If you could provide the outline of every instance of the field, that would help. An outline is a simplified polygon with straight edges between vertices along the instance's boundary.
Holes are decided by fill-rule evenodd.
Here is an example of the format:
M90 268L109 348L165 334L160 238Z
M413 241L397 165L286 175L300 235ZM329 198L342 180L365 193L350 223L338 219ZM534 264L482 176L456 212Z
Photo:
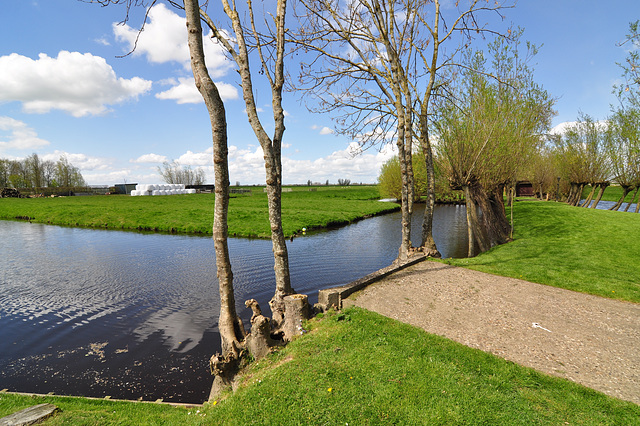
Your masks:
M113 196L86 196L24 199L8 198L0 200L0 219L22 219L40 223L94 228L204 234L212 234L214 194L194 194L149 197ZM342 187L325 186L319 187L294 187L291 192L282 192L282 218L285 235L290 236L300 232L304 227L308 230L343 224L365 217L398 209L396 204L379 202L379 193L376 186L356 186ZM252 192L248 194L231 194L228 223L230 236L266 238L270 237L266 194L261 187L244 187Z

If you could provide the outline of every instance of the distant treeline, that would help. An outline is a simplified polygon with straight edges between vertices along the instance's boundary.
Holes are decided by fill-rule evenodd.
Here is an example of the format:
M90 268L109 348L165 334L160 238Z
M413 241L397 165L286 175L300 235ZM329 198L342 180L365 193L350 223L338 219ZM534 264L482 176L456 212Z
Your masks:
M41 160L38 154L34 153L21 160L12 160L0 158L0 188L23 188L30 189L87 187L86 183L78 167L71 164L64 155L58 161L46 160Z

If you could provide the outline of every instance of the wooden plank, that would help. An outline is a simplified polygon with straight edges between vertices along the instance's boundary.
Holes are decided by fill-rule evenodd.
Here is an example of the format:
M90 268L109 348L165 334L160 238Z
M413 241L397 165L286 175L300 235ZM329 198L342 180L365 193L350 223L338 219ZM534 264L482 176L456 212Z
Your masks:
M58 409L54 404L44 403L24 409L5 417L0 418L0 426L24 426L38 423L55 413Z

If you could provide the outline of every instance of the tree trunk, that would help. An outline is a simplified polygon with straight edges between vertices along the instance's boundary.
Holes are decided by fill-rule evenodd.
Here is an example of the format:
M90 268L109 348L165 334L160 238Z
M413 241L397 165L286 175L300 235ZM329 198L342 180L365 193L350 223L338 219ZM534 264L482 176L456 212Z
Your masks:
M598 207L597 206L601 199L606 188L609 184L605 182L602 182L597 185L599 185L599 189L598 194L595 201L590 208L594 209Z
M486 226L486 216L482 206L478 203L477 196L481 190L480 183L474 182L463 186L467 211L467 217L469 236L473 238L469 243L469 254L471 255L474 251L475 244L479 247L480 252L485 252L491 248L491 244ZM482 217L478 217L478 208L482 213Z
M429 139L427 118L426 114L420 116L421 134L421 143L424 156L424 160L426 164L427 182L427 193L425 209L423 218L421 238L422 236L421 246L425 255L438 258L442 256L437 249L436 244L433 238L433 218L435 203L435 175L431 145Z
M578 205L582 197L583 190L586 184L584 183L579 183L575 194L574 195L574 199L571 205L576 206Z
M570 205L571 205L575 193L577 189L577 184L573 182L570 182L570 188L569 193L567 196L566 203Z
M215 197L213 231L213 235L220 296L220 314L218 325L222 343L222 358L237 358L240 352L244 331L236 313L233 285L233 277L227 241L228 231L227 223L229 192L228 154L226 121L225 108L216 86L211 79L205 65L198 0L184 0L187 23L188 43L195 83L205 102L211 122L213 145L213 156L215 172Z
M281 162L281 144L285 129L284 120L284 111L282 107L282 90L284 82L284 64L286 0L280 0L277 5L276 18L276 55L273 76L267 68L267 64L263 61L262 66L264 72L269 80L272 92L272 105L275 127L273 139L269 137L261 123L255 102L249 59L249 55L244 36L244 30L239 16L234 5L225 4L225 12L231 20L236 38L238 50L234 55L242 81L243 98L245 102L249 122L263 150L265 165L267 197L276 282L276 288L273 297L269 303L275 328L281 327L284 321L285 312L284 297L294 293L291 284L286 241L282 225L281 210L282 169ZM248 2L253 23L253 17L252 2Z
M598 184L592 183L592 188L587 198L584 203L581 204L581 207L585 207L588 208L591 201L592 201L597 185Z
M624 212L628 212L629 209L631 205L632 205L635 198L637 194L639 189L640 189L640 186L639 186L635 188L635 191L630 201L627 205L624 211Z
M623 194L616 204L607 210L616 211L618 211L624 201L624 200L628 194L631 190L631 187L627 185L620 185L623 189Z
M411 245L410 237L411 223L411 216L409 212L409 205L408 196L409 192L408 187L409 183L407 174L406 157L404 145L404 126L400 125L398 127L398 137L397 144L400 163L402 180L401 197L401 243L399 249L398 259L402 260L406 260L409 256Z

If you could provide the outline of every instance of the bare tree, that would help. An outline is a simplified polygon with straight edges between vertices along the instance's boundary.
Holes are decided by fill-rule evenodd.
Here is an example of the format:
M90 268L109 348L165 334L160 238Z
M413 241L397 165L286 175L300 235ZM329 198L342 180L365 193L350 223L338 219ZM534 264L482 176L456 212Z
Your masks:
M240 359L247 348L256 357L265 353L264 349L276 343L270 339L271 330L270 323L261 313L256 301L247 301L253 310L251 336L247 336L236 312L233 288L233 277L227 243L227 221L229 194L229 182L227 132L225 107L205 65L202 34L202 21L210 28L215 39L237 65L248 118L264 152L269 211L269 217L271 224L276 280L275 294L270 303L274 317L273 326L279 330L285 325L286 297L293 293L290 281L287 249L281 222L281 190L282 180L281 147L284 130L284 110L282 106L282 90L284 83L284 56L286 0L278 0L272 23L266 20L263 24L257 21L252 0L248 0L244 10L238 10L235 0L221 0L222 11L215 15L215 21L207 12L207 1L201 6L198 0L166 1L170 5L185 11L187 19L188 42L191 59L191 65L197 87L204 99L210 118L214 151L215 183L215 201L213 230L217 269L221 301L219 327L222 343L222 354L212 357L211 365L215 375L212 395L229 384L236 371ZM251 53L257 53L259 73L265 75L271 87L273 116L275 127L274 135L270 138L261 123L255 101L250 61ZM135 6L145 6L148 12L159 0L153 0L147 3L142 0L94 0L101 4L125 4L128 9ZM216 23L219 19L226 23L224 27Z
M301 66L301 79L313 102L320 100L319 106L311 105L311 110L333 113L338 132L353 137L366 146L394 141L397 147L402 179L401 203L402 207L402 235L398 258L406 258L411 249L410 228L414 186L412 158L416 139L420 143L427 172L429 189L423 223L421 249L426 255L439 256L432 234L433 209L435 202L435 178L432 149L429 137L429 118L433 93L438 89L437 78L445 68L461 66L454 60L474 36L494 32L479 21L480 14L493 14L500 18L500 9L510 6L502 2L479 0L457 2L443 14L439 1L411 0L392 1L382 0L361 0L345 2L337 0L299 0L304 7L298 11L300 22L300 35L297 41L313 58ZM443 48L447 45L454 47L448 51Z
M193 171L190 166L181 166L176 160L171 163L167 162L163 163L162 167L158 167L158 172L166 183L173 184L196 185L200 185L204 184L205 176L204 168L197 168Z

